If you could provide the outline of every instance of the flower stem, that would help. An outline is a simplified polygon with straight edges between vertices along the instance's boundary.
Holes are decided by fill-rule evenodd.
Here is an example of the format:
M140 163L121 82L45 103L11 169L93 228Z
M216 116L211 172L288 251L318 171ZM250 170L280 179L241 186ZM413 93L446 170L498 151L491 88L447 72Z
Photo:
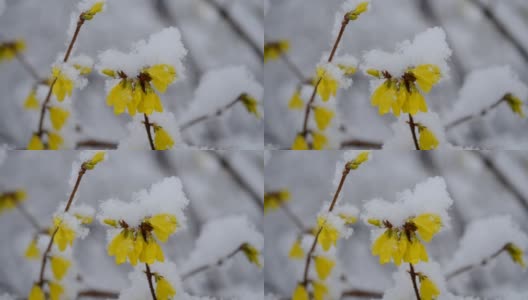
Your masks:
M152 136L151 130L151 124L148 117L146 113L144 115L144 123L147 134L147 135L151 149L152 150L156 150L155 147Z
M445 126L445 130L449 130L459 125L472 120L476 117L482 117L489 113L490 111L494 109L502 103L505 102L505 98L503 97L491 105L485 108L475 115L469 115L458 119L453 121L446 125Z
M180 130L184 130L197 124L207 120L212 117L216 116L217 117L221 115L231 108L242 99L242 94L235 99L230 102L226 105L220 108L212 114L208 114L197 117L180 125Z
M506 251L507 244L497 251L492 255L488 257L483 259L479 264L473 265L468 265L451 272L446 275L446 279L448 280L459 275L463 273L471 270L476 267L480 265L482 266L486 265L489 261L495 258L500 255L503 251Z
M185 280L197 274L207 270L213 267L214 266L220 266L227 260L231 258L241 251L243 246L242 245L224 257L218 260L214 265L209 265L211 264L201 266L189 271L181 276L182 280Z
M48 256L51 250L52 246L54 242L54 239L58 231L59 227L57 226L51 235L50 240L47 246L42 258L39 279L37 283L41 289L45 281L44 278L44 272L46 267L47 261ZM86 168L82 165L81 165L76 182L68 200L67 204L65 208L64 212L67 212L70 208L83 176L86 172Z
M36 133L40 139L45 132L43 128L46 111L48 107L48 104L51 99L53 88L58 78L54 78L50 85L47 95L43 103L41 108L38 129ZM70 42L62 62L67 62L71 54L74 45L76 41L81 28L84 23L84 19L80 16L73 36Z
M305 140L308 133L308 121L313 104L317 91L319 85L321 81L320 77L315 85L311 96L306 106L302 129L301 133ZM328 63L332 62L338 47L342 39L345 29L349 22L349 20L346 15L343 18L339 32L332 48L331 52L327 61Z
M416 279L417 275L414 269L414 267L412 263L409 263L410 269L409 274L410 274L413 285L413 287L417 300L421 300L421 298L418 287Z
M322 227L320 227L315 236L314 240L308 253L306 259L303 277L301 284L306 288L308 283L308 273L312 258L313 253L315 250L320 234L322 230ZM327 212L332 212L338 199L346 178L350 172L350 168L346 164L343 170L341 178L329 208Z
M416 125L413 118L411 114L409 114L409 125L412 135L413 140L415 147L416 150L420 150L420 148L416 134L416 133L415 129Z
M153 300L157 300L157 299L153 284L152 279L153 274L152 274L149 266L146 262L145 264L146 268L146 275L148 282L150 291L153 298Z

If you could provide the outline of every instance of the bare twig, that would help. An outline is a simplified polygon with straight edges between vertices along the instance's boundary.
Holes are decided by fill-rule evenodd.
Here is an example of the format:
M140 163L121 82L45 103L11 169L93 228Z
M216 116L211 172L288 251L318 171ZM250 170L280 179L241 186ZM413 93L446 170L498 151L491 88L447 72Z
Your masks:
M349 139L351 140L346 140L341 142L341 148L355 147L358 148L377 149L381 149L382 147L382 143L378 142L365 140L355 139Z
M149 266L148 263L145 263L146 271L145 271L147 279L149 286L149 287L153 300L157 300L156 294L154 288L152 280L152 278L154 275L152 274Z
M91 298L97 298L112 299L116 299L119 297L119 293L117 292L101 290L93 289L86 289L88 290L83 290L78 292L77 297L77 299L84 298L84 297Z
M231 258L237 254L238 252L242 251L242 245L224 257L218 260L215 264L211 265L204 265L196 268L182 275L181 276L182 280L185 280L195 275L205 271L208 270L214 266L221 266L227 260Z
M348 297L365 298L370 298L368 299L377 298L382 298L384 293L380 292L372 291L360 289L350 289L352 290L347 290L342 292L341 297L344 298Z
M417 127L416 123L415 123L413 118L411 114L409 112L409 121L408 121L413 140L415 146L415 150L420 150L420 148L416 134L415 128Z
M151 124L149 119L146 113L144 115L144 122L145 129L147 133L148 141L149 139L149 144L151 148L151 150L156 150L153 139L151 131Z
M220 108L215 112L211 114L208 114L200 116L188 121L181 125L180 126L180 130L184 130L209 119L212 117L217 117L222 115L236 104L242 99L241 96L243 95L239 95L237 98L230 102L226 105Z
M78 141L76 145L76 149L86 148L93 149L117 149L117 143L110 142L97 140L93 139L86 139L88 140L84 140Z
M416 277L418 276L415 271L412 263L409 263L410 269L409 273L412 281L413 287L417 300L421 300L421 298L418 287Z
M506 250L507 245L505 245L497 251L492 255L482 260L479 264L473 265L468 265L460 268L451 272L446 275L446 279L448 280L461 274L471 270L476 267L479 266L483 266L487 264L492 260L498 256L504 251Z
M459 125L472 120L477 117L482 117L484 116L497 107L502 103L506 101L505 100L504 97L503 97L491 105L485 108L477 114L475 115L469 115L458 119L451 122L445 126L446 130L449 130Z

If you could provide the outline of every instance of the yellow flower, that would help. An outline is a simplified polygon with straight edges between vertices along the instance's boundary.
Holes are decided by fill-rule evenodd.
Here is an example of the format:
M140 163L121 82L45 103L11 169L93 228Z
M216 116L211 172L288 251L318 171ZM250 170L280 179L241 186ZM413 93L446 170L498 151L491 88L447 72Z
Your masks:
M152 264L156 261L164 262L164 255L162 249L152 237L148 237L146 241L146 245L144 246L140 256L139 260L144 263Z
M322 67L318 67L316 70L317 76L319 83L317 87L317 92L323 101L328 101L331 97L335 97L337 93L339 86L339 82L330 74Z
M323 282L316 281L312 282L314 298L314 300L324 300L326 295L329 293L328 288L325 284L324 282Z
M40 105L40 104L36 96L36 94L35 90L31 90L30 94L29 94L24 103L24 108L29 110L36 109L34 110L39 109Z
M78 214L74 214L75 217L83 224L91 224L93 221L93 216L84 215Z
M54 220L55 230L57 230L54 239L57 244L60 251L64 251L68 245L72 246L76 235L74 230L72 229L66 224L63 221L60 217L55 217Z
M309 297L307 292L304 286L299 284L294 291L292 295L292 300L309 300ZM30 300L32 300L31 298Z
M506 249L508 253L514 262L518 264L522 267L525 268L526 266L524 259L524 254L522 249L512 243L510 243L506 245Z
M50 113L50 117L52 125L55 130L61 130L68 118L70 114L70 112L66 110L59 107L50 107L49 109Z
M369 4L369 3L365 1L358 4L355 9L347 14L349 20L356 20L359 16L360 15L368 10Z
M141 254L143 250L146 246L146 244L145 240L143 236L139 231L136 235L130 238L132 240L133 248L129 248L128 251L128 257L129 261L132 266L135 266L140 258Z
M54 66L52 70L52 75L55 79L55 83L54 83L52 91L56 98L60 102L64 100L66 96L71 97L74 86L74 83L67 75L62 72L60 68Z
M278 191L269 193L265 193L264 198L264 209L265 213L280 208L281 205L289 201L291 197L290 193L288 189L283 189Z
M0 195L0 212L3 210L11 209L15 208L18 204L18 203L23 202L26 198L26 194L24 190L17 190L13 192L8 192L1 194Z
M379 255L380 264L385 264L390 262L392 258L394 253L398 251L398 241L396 236L397 232L390 229L387 229L384 233L379 236L373 244L371 250L373 255L375 256Z
M523 104L522 100L515 96L511 94L507 94L504 98L512 111L516 114L517 114L522 118L526 117L525 116L523 109Z
M290 45L288 40L278 40L280 41L273 42L269 42L264 45L264 62L277 59L282 55L288 52L290 48Z
M370 153L369 151L364 151L360 153L359 153L355 159L351 161L347 162L347 166L349 169L356 170L360 165L368 160Z
M115 220L111 219L105 219L104 218L103 223L112 227L117 228L118 224L119 223Z
M248 260L252 263L256 265L260 268L262 268L262 265L259 258L260 257L260 253L256 248L251 245L247 243L246 243L242 245L242 250Z
M107 248L107 253L111 256L115 256L115 261L118 265L126 262L128 254L134 247L134 243L129 234L128 230L122 230L119 234L115 236L109 244Z
M71 264L71 262L63 257L62 257L55 256L51 257L51 267L53 274L56 279L60 281L66 274Z
M313 144L313 149L316 150L322 150L327 146L328 142L328 138L322 133L316 132L312 132Z
M167 131L162 127L160 126L154 126L154 145L156 150L166 150L171 149L174 145L174 141Z
M292 150L308 150L309 148L307 143L303 135L299 134L295 137L295 138L293 143L291 147Z
M28 297L28 300L45 300L45 296L44 293L41 288L37 285L33 285L33 286Z
M439 67L435 65L431 64L423 64L416 67L409 71L416 77L416 82L420 88L424 93L429 93L432 88L441 78L441 72Z
M136 86L134 93L134 98L139 99L137 108L140 113L144 113L148 115L152 114L154 111L159 112L163 112L163 107L161 101L159 97L149 85L144 92L140 87Z
M304 102L302 98L299 90L296 90L290 99L289 103L288 104L288 108L292 110L300 110L304 108Z
M34 238L30 243L26 249L24 256L28 259L39 259L40 257L40 252L38 247L37 246L37 242Z
M10 60L16 57L16 55L17 55L22 52L26 49L26 45L24 40L19 39L14 41L6 42L0 44L0 61L5 60Z
M339 216L345 223L345 224L349 225L354 224L357 222L357 217L352 215L347 215L343 213L340 213Z
M335 114L335 112L327 108L318 106L314 108L314 115L317 126L320 130L325 130L329 125Z
M171 234L175 232L178 226L177 218L173 215L164 213L165 214L161 214L155 215L148 219L148 223L153 227L154 234L156 235L157 239L162 242L166 242Z
M160 276L157 280L156 290L155 292L158 300L167 300L171 299L176 295L176 291L172 285L164 278Z
M439 215L435 214L427 213L419 215L411 220L413 224L415 224L419 233L421 238L426 242L430 242L435 234L439 232L442 226L442 221Z
M340 235L339 231L333 226L332 225L328 223L326 219L322 217L318 217L317 221L320 231L319 237L318 238L318 242L322 247L324 251L328 251L332 245L336 245Z
M423 126L419 126L419 141L420 150L432 150L437 148L439 144L439 142L432 131L430 131L427 127Z
M330 274L332 270L335 265L335 261L326 257L322 256L317 256L314 258L315 264L315 268L319 278L322 280L326 280L326 279Z
M100 152L96 152L93 157L89 160L83 163L84 168L88 170L90 170L94 169L96 165L105 159L105 154L107 154L103 151L98 151Z
M38 135L34 134L31 138L28 144L27 149L30 150L44 150L44 145Z
M304 251L301 245L301 241L300 240L296 240L292 246L289 252L289 255L288 255L290 259L303 259L304 257Z
M428 260L428 255L424 245L418 240L414 234L413 234L410 238L406 251L403 257L404 261L409 263L416 264L421 261L427 262Z
M135 115L137 108L138 101L133 97L133 92L132 81L125 79L123 79L111 89L107 97L106 102L108 106L114 106L114 114L118 115L124 112L128 109L129 114L133 116Z
M438 288L428 277L421 275L420 278L420 294L422 299L425 300L433 300L437 298L440 294L440 290Z
M368 69L366 72L367 74L377 78L381 78L381 72L379 70L373 69Z
M386 80L375 90L371 97L371 104L376 107L378 107L379 113L381 115L388 113L392 108L396 116L399 114L399 107L397 94L396 83L391 80Z
M409 247L409 240L407 236L404 232L401 232L399 236L397 238L398 246L393 253L393 259L396 266L399 266L404 258L406 252Z
M103 10L104 6L104 1L99 1L101 2L96 2L89 10L82 13L81 16L84 20L92 20L95 15Z
M376 219L368 219L367 222L372 225L377 227L381 227L382 223L380 220Z
M338 68L343 72L345 76L351 76L355 74L357 69L355 66L348 65L342 64L337 64Z
M402 105L402 110L404 113L408 113L412 115L414 115L420 111L422 112L426 112L428 111L427 104L424 97L423 96L418 90L415 85L411 85L411 90L406 102Z
M240 96L240 99L242 103L245 107L247 111L251 114L255 115L256 118L260 118L260 114L258 110L258 101L253 97L245 93Z
M114 70L110 69L103 69L101 72L102 74L107 76L110 77L115 78L116 76L116 72Z
M150 76L152 85L160 92L164 94L169 84L170 85L176 78L176 71L174 67L170 65L166 64L159 64L149 67L144 71Z
M60 283L54 282L49 282L48 287L49 285L50 295L50 300L60 300L61 296L64 292L64 289Z
M62 137L57 133L51 132L49 132L48 135L48 148L51 150L58 150L62 146L64 142Z

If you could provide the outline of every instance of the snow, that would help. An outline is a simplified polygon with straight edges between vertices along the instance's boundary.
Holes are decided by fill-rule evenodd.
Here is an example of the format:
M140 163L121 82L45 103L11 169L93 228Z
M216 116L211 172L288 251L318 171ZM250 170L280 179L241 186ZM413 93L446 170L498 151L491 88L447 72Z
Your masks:
M332 47L341 27L341 24L345 15L349 12L355 10L357 6L361 3L365 2L369 3L368 10L364 13L356 20L350 22L357 22L361 21L361 19L365 17L364 15L368 13L372 6L371 0L345 0L336 14L334 24L332 31L332 40L331 38ZM353 26L350 23L349 26Z
M393 275L394 285L385 292L382 300L412 299L416 297L415 294L410 276L408 272L409 266L404 263ZM447 294L449 293L446 287L446 283L441 271L440 264L433 262L421 263L414 265L416 273L421 273L426 276L437 286L440 291L440 295L437 300L442 300L453 299Z
M520 80L518 75L514 72L510 66L495 66L476 70L468 75L459 93L458 99L450 111L444 118L446 124L467 116L479 115L482 110L486 109L503 98L506 94L510 93L525 102L528 97L528 86Z
M466 231L460 241L459 247L445 268L447 274L459 268L469 265L477 265L494 254L507 244L512 243L524 251L528 250L528 237L513 220L511 216L505 215L500 215L476 220L469 224Z
M199 117L206 115L214 115L216 111L226 106L233 101L238 98L241 94L245 93L257 99L257 101L261 101L263 96L263 89L260 83L258 83L246 66L229 66L209 71L203 75L198 86L194 92L193 99L179 121L182 124Z
M230 254L243 244L248 243L261 252L264 246L264 240L262 235L249 220L246 216L240 215L232 215L210 221L204 225L202 230L196 241L194 249L182 267L182 274L198 267L205 265L215 265L219 260L224 258Z
M368 219L386 220L396 227L400 227L405 223L408 218L426 213L430 213L439 215L442 221L442 229L450 228L450 219L447 211L453 203L453 201L447 191L445 180L441 177L432 177L417 184L413 190L408 189L397 194L397 200L394 202L389 202L379 198L371 200L365 203L362 218L366 223Z

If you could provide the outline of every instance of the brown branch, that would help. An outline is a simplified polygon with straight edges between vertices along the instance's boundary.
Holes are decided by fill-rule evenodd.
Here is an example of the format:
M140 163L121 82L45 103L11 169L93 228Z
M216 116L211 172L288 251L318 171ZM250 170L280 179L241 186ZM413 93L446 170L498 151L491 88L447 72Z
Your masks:
M180 126L180 130L184 130L197 124L207 120L212 117L218 117L225 113L225 112L231 108L242 99L242 95L239 95L237 98L230 102L226 105L218 109L214 113L210 114L203 115L186 122Z
M506 101L505 100L504 97L503 97L491 105L485 108L477 114L475 115L469 115L458 119L451 122L445 126L445 130L449 130L459 125L472 120L477 117L482 117L484 116L497 107L502 103Z
M82 140L77 142L76 145L76 149L84 148L95 149L117 149L118 144L111 142L103 141L92 139L88 139L86 140Z
M352 139L350 140L346 140L341 142L341 148L355 147L359 148L376 149L381 149L382 147L382 143L378 142L364 140L356 139Z
M347 290L342 292L341 296L342 298L347 297L366 298L370 298L368 299L375 298L382 298L384 293L380 292L373 291L358 289L350 289L352 290Z
M249 45L257 57L259 57L262 62L264 57L263 49L259 46L257 44L249 35L234 19L231 15L228 10L214 0L204 0L211 6L216 9L219 14L224 20L239 37Z
M413 287L417 300L421 300L421 299L417 283L416 278L418 276L415 271L412 263L409 263L410 269L409 273L412 281Z
M528 51L523 45L504 24L501 23L501 22L494 13L493 10L488 7L477 0L470 0L474 5L480 9L483 14L495 27L504 38L510 42L523 58L528 63Z
M116 299L120 296L118 292L108 291L93 289L86 289L88 290L83 290L78 292L77 295L77 299L83 298L84 297L95 298Z
M145 129L147 133L148 141L149 139L149 144L151 148L151 150L156 150L153 139L151 131L151 124L148 117L146 113L144 115L144 122Z
M415 130L416 124L411 114L409 112L409 118L408 125L409 123L410 130L412 134L413 141L415 146L415 150L420 150L420 148L416 134Z
M241 245L233 251L224 257L218 260L215 264L211 265L204 265L196 268L182 275L181 276L182 280L185 280L195 275L205 271L208 270L214 266L221 266L227 260L231 258L241 251L243 246Z
M54 78L50 85L47 95L43 103L41 108L38 129L37 134L40 139L45 132L43 128L44 120L48 104L51 99L51 95L55 84L58 78ZM63 59L63 62L67 62L71 54L74 45L76 41L81 28L85 21L82 17L82 13L79 17L76 28L74 34Z
M157 300L156 294L154 288L152 280L152 278L154 275L152 274L149 266L148 263L145 263L146 269L146 271L145 271L149 286L149 287L153 300Z
M302 129L301 134L306 139L308 132L308 120L312 109L312 105L315 100L315 95L316 97L317 90L322 78L320 78L315 85L311 96L306 106ZM349 22L347 15L345 14L343 18L339 32L332 48L331 52L327 61L330 63L333 59L339 45L342 39L343 34L345 29Z
M308 282L308 273L311 262L312 255L315 250L319 237L323 227L321 226L315 236L314 240L308 253L306 258L304 271L303 276L303 280L301 283L306 289ZM350 172L350 169L347 164L345 164L340 181L329 208L328 210L329 214L334 208L345 181L346 178Z
M47 259L50 252L56 235L58 231L59 227L57 226L51 236L48 244L42 258L39 279L37 283L41 289L45 281L44 278L44 273L47 262ZM64 212L68 211L72 203L81 181L86 171L87 170L83 164L80 168L74 187L71 193L65 208Z
M496 252L492 255L482 260L479 264L473 265L468 265L460 268L451 272L446 275L446 279L448 280L461 274L471 270L476 267L479 266L483 266L487 264L493 259L500 255L502 252L506 250L507 244L506 244Z
M264 207L262 201L262 196L257 193L245 178L236 170L234 168L231 164L228 159L224 157L216 151L211 151L212 154L217 160L223 168L232 178L240 188L250 195L254 203L263 211Z

